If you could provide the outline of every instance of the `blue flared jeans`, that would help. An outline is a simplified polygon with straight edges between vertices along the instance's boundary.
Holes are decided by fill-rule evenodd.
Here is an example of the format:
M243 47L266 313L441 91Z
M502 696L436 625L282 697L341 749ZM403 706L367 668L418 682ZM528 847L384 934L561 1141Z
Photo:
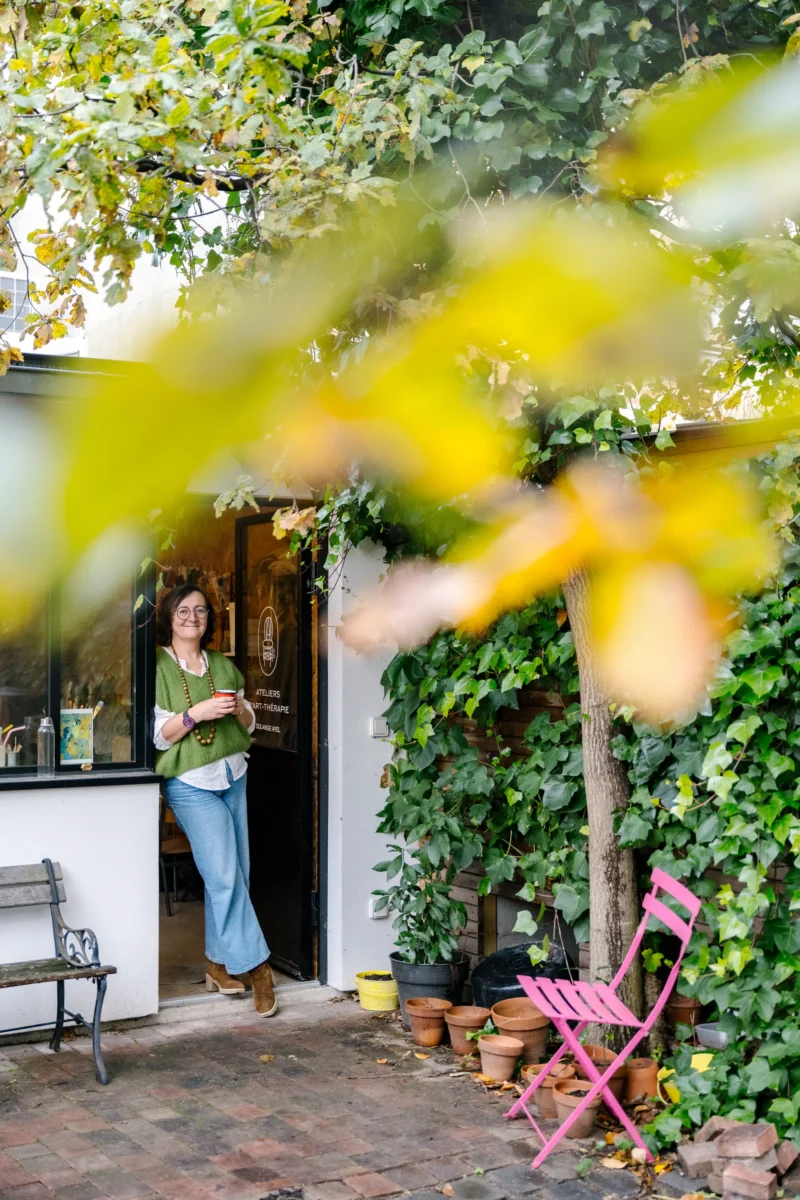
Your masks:
M253 969L269 957L269 950L251 901L249 891L249 848L246 797L246 774L234 781L226 763L229 785L225 790L213 791L196 788L175 778L165 780L163 786L166 801L190 843L195 863L205 884L205 945L207 958L214 963L223 964L231 975L240 975Z

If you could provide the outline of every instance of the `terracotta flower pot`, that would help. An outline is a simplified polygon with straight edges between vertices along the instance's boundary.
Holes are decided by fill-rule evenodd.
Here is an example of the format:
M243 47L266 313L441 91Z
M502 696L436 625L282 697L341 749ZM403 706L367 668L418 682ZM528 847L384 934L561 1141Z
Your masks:
M572 1079L563 1079L556 1082L553 1089L553 1097L559 1122L563 1124L574 1109L578 1107L592 1086L588 1080ZM594 1123L602 1098L598 1095L593 1100L589 1106L571 1126L564 1136L575 1139L588 1136Z
M607 1068L618 1056L615 1052L603 1046L592 1044L586 1044L583 1048L587 1055L596 1065L601 1075ZM629 1065L625 1062L618 1067L609 1081L610 1088L616 1099L621 1101L623 1094ZM582 1065L576 1061L575 1065L576 1073L580 1079L587 1079L588 1077Z
M674 1031L678 1024L690 1025L693 1030L700 1021L703 1007L699 999L674 992L667 1004L665 1012L667 1022Z
M452 1006L449 1001L431 997L420 997L406 1000L406 1007L411 1026L412 1037L418 1045L426 1047L436 1047L442 1042L445 1028L445 1012Z
M496 1081L507 1081L511 1079L516 1069L517 1063L523 1051L523 1044L519 1039L492 1033L478 1039L478 1045L481 1061L481 1070L483 1074Z
M553 1092L554 1084L561 1079L570 1079L575 1077L575 1069L571 1064L560 1061L543 1080L533 1095L539 1114L544 1118L555 1119L557 1114ZM527 1065L522 1072L522 1077L526 1084L532 1083L534 1079L548 1064L545 1063Z
M523 1056L525 1063L535 1063L543 1057L550 1027L550 1019L542 1014L528 997L517 997L497 1002L491 1010L493 1022L501 1033L520 1039L524 1045Z
M455 1053L461 1055L474 1054L477 1050L477 1044L475 1040L468 1040L466 1035L471 1032L477 1032L484 1027L490 1015L490 1009L475 1006L452 1006L445 1014L445 1018L449 1031L451 1044Z
M658 1064L652 1058L635 1058L627 1060L628 1073L626 1079L626 1100L630 1102L641 1099L646 1099L656 1096L658 1092Z

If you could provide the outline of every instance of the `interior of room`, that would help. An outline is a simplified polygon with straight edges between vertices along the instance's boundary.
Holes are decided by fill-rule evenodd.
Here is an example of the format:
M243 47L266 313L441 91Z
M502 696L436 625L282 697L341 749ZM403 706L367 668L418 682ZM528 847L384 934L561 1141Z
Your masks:
M159 999L164 1001L205 993L204 916L203 883L194 865L188 840L177 826L171 812L162 802L160 825L160 964ZM168 588L185 582L196 583L206 591L216 614L216 633L209 646L232 658L236 653L235 632L235 514L228 512L217 518L209 497L199 497L174 516L165 527L164 546L158 555L158 567L164 588Z

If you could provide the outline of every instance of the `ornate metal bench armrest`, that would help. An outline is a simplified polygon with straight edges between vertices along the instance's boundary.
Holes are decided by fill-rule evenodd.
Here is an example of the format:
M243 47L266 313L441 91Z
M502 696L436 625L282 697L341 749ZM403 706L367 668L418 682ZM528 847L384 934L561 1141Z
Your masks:
M73 966L81 967L100 966L98 941L96 935L91 929L72 929L65 924L59 911L54 906L53 917L54 938L57 954Z

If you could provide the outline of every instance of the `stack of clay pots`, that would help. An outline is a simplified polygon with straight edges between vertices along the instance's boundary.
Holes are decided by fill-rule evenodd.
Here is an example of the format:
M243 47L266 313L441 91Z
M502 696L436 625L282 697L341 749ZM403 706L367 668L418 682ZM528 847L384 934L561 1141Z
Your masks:
M481 1073L494 1081L503 1082L513 1079L521 1059L523 1064L522 1081L527 1087L546 1067L545 1054L550 1022L527 996L497 1002L492 1009L468 1005L453 1006L448 1000L434 997L412 997L405 1001L413 1038L418 1045L429 1048L441 1045L447 1028L454 1053L461 1055L480 1053ZM560 1060L544 1078L532 1097L540 1116L563 1124L593 1086L580 1063ZM618 1066L608 1082L616 1099L638 1100L655 1094L658 1066L652 1059L633 1059ZM589 1134L603 1100L599 1093L565 1135L571 1138L583 1138ZM600 1045L586 1044L583 1049L601 1073L617 1058L615 1052ZM498 1032L469 1037L483 1030L490 1018Z
M518 997L497 1002L491 1010L492 1020L500 1034L517 1039L523 1044L522 1057L526 1064L537 1063L543 1058L549 1033L550 1019L542 1014L528 997Z

